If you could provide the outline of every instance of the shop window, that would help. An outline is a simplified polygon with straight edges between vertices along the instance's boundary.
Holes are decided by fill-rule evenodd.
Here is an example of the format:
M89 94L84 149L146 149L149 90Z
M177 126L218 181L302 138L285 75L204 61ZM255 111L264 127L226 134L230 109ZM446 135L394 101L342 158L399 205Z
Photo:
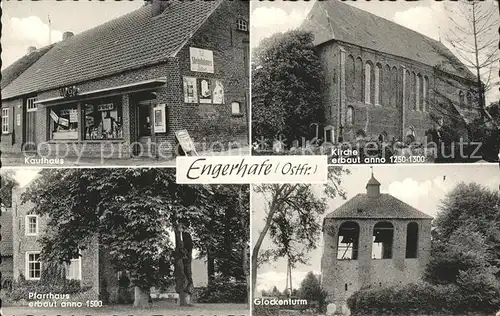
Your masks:
M233 116L237 116L242 115L241 103L235 101L231 103L231 108L232 114Z
M248 30L248 24L246 20L240 18L238 19L237 20L237 30L247 32Z
M49 122L50 138L52 140L78 140L78 107L75 103L71 105L67 105L57 106L50 108L49 112L49 116L50 124Z
M69 264L66 264L65 269L65 273L66 279L71 280L80 280L82 279L81 272L81 257L78 253L78 255L71 259Z
M358 256L359 235L360 231L359 225L355 222L349 221L341 224L339 228L338 238L337 245L338 245L337 252L337 260L357 260Z
M9 133L9 108L2 108L2 134L5 134Z
M121 98L113 98L111 99L100 99L93 101L91 101L83 105L85 116L84 120L85 124L84 140L119 139L123 137L123 128L122 109Z
M27 252L26 255L26 269L25 273L26 279L31 280L39 280L41 276L41 273L42 265L40 261L40 252L38 251L36 252Z
M372 256L373 259L392 259L392 248L393 244L394 228L392 224L388 222L379 222L374 226L373 233Z
M25 226L25 235L30 236L38 235L39 227L38 215L27 215L25 219L26 219Z
M418 246L418 225L416 222L412 222L407 225L406 251L406 258L417 258Z

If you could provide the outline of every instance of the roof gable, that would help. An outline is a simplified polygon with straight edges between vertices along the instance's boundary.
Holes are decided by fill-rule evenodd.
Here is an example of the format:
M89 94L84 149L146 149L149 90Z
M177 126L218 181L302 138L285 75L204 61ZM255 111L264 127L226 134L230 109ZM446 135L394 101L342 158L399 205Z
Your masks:
M337 219L429 219L433 218L402 201L388 194L381 194L376 197L370 197L366 194L357 194L357 195L326 216L326 218Z
M44 91L97 78L156 63L165 61L176 54L203 24L223 0L213 1L175 1L161 14L155 17L151 15L152 6L148 5L115 19L55 44L53 48L37 61L2 91L2 98L4 99L38 91Z
M300 28L312 32L315 36L315 44L319 45L332 40L338 40L382 52L407 58L433 67L438 65L443 71L469 79L475 78L468 68L440 42L398 24L352 6L337 0L326 0L324 1L317 1Z

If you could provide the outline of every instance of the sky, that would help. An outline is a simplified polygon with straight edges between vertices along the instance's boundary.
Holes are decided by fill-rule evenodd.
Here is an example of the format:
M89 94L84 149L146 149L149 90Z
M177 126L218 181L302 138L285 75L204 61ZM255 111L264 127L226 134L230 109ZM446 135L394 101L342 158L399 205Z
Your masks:
M451 1L420 0L418 1L347 1L348 4L394 22L437 40L441 39L448 48L453 51L453 47L446 42L446 34L450 32L454 24L450 19L450 13L457 9ZM316 1L299 1L295 2L285 1L253 1L251 11L251 47L257 47L261 40L275 33L282 32L296 28L301 24ZM500 95L498 85L487 93L487 104L499 100ZM496 12L498 11L497 2L493 0L486 0L485 4ZM498 26L492 29L491 36L498 38ZM499 15L495 13L493 17L497 26L500 21ZM492 75L498 74L498 62L497 66ZM459 24L456 14L453 19ZM500 81L496 75L496 82Z
M62 40L62 35L66 30L77 34L139 8L143 5L143 1L139 0L131 1L57 1L53 0L27 1L3 0L1 4L2 10L2 36L1 40L2 48L2 69L6 67L25 55L29 46L40 48L49 44L49 16L51 22L50 30L52 43Z
M468 165L408 165L374 166L374 176L381 184L381 193L388 193L427 214L435 217L439 210L440 201L460 182L475 182L496 191L500 184L500 174L498 165L493 164L485 165L470 164ZM343 204L358 193L365 193L365 186L371 175L370 166L346 166L352 173L342 178L342 187L347 193L347 201L340 198L329 201L325 216ZM286 280L286 260L281 259L276 262L259 266L258 271L256 293L260 295L261 290L271 290L274 285L281 291L285 290ZM318 248L309 253L308 265L301 265L292 270L292 286L296 288L308 272L312 271L317 274L321 273L322 237L318 241ZM260 194L253 193L251 201L252 215L252 240L256 240L264 225L265 215L265 198ZM270 240L265 238L261 251L272 247Z

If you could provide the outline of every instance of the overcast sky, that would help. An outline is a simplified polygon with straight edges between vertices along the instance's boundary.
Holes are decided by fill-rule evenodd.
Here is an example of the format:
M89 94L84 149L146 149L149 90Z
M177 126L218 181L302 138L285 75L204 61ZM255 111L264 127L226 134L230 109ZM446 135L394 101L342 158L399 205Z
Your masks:
M446 35L454 24L449 20L450 12L456 9L451 1L420 0L416 1L349 1L345 3L392 21L437 40L441 39L444 44L453 51L452 47L445 42ZM251 22L251 47L256 47L262 39L267 37L274 33L281 32L296 28L301 24L316 1L299 1L295 2L285 1L252 1ZM498 85L489 91L486 96L488 104L499 99ZM498 39L498 25L500 19L498 13L493 15L497 27L493 28L491 35ZM485 5L498 12L497 2L493 0L486 0ZM492 75L498 73L498 66L495 71ZM498 82L498 76L496 76L496 82ZM454 20L458 21L455 15Z
M494 164L486 165L468 164L470 165L408 165L374 166L374 174L381 184L381 192L391 194L421 211L434 217L437 213L440 202L445 196L449 192L460 182L475 182L497 191L500 181L500 174L498 165ZM328 213L333 211L358 193L365 193L365 186L370 177L370 166L358 166L346 167L351 171L350 175L343 177L342 186L347 193L347 200L338 199L330 200ZM258 268L257 292L260 296L261 290L270 290L274 285L281 291L285 290L286 280L286 259L271 264L267 264ZM318 242L319 247L310 253L308 264L299 266L292 271L292 285L297 288L307 272L312 271L319 274L321 270L322 238ZM252 241L256 240L264 225L265 213L265 200L262 195L253 193L252 198ZM272 246L267 238L263 244L262 251Z

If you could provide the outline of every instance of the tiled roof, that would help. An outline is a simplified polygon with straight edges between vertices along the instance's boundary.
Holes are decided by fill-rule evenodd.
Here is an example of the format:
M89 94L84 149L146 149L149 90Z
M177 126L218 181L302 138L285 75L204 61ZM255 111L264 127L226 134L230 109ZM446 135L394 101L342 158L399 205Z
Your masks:
M2 98L5 99L37 91L44 91L113 74L118 72L164 61L169 57L175 56L178 51L193 35L223 0L214 1L172 1L168 8L160 15L152 17L152 5L144 6L132 12L55 44L53 48L43 56L2 91Z
M337 0L327 0L323 1L317 1L300 28L312 32L315 36L315 44L319 45L332 40L337 40L372 49L378 51L403 57L431 66L440 66L442 70L459 76L463 78L473 79L474 77L470 70L440 42L432 39L417 32L390 21Z
M13 218L12 216L12 212L8 211L6 212L2 212L0 216L0 224L1 226L0 231L1 235L0 248L0 252L2 256L12 256L13 252L13 234L12 230L13 226L12 222Z
M35 62L49 50L54 46L52 45L48 45L22 57L8 67L1 71L2 78L1 79L1 90L9 84L19 76Z
M422 212L400 200L388 194L381 194L377 197L370 197L365 194L357 194L357 195L335 210L327 215L326 218L339 219L432 219L432 217Z

